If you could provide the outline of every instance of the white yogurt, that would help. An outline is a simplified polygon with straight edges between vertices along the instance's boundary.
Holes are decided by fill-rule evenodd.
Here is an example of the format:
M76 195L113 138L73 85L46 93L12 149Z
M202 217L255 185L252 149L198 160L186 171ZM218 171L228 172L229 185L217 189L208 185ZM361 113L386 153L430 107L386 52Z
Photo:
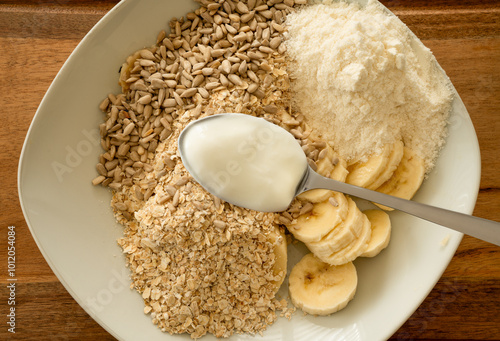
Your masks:
M296 189L305 173L307 166L306 158L300 146L292 135L285 130L263 119L243 114L225 114L211 116L191 123L182 133L179 139L179 145L181 152L181 157L186 168L197 181L211 193L224 200L233 204L259 211L268 212L276 212L285 210L294 198Z

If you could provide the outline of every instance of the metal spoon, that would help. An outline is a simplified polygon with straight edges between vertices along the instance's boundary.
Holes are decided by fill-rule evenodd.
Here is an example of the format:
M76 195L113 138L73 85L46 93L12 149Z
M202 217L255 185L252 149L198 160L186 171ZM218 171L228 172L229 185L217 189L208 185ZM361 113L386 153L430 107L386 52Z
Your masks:
M452 229L500 246L500 223L493 221L449 210L404 199L345 183L324 177L314 171L310 166L306 166L304 174L296 187L295 196L312 189L326 189L343 193L396 209L420 218ZM210 116L193 122L188 125L180 135L178 143L180 155L187 169L198 182L212 194L217 195L205 184L200 179L199 175L191 170L189 157L189 151L185 146L184 139L189 129L196 125L204 124L208 120L223 117L226 115L239 116L247 116L239 114L223 114ZM223 197L225 201L235 204L236 198ZM239 205L253 210L257 209L248 205L241 205L241 200ZM263 186L259 190L264 191L268 190L267 186ZM301 148L297 142L296 148ZM266 123L270 125L276 126L269 122Z

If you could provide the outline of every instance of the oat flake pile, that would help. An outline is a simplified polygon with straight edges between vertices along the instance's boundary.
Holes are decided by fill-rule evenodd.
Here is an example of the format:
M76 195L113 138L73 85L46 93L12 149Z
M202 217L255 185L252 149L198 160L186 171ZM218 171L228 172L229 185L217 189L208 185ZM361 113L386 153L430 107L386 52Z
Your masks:
M317 40L306 38L308 27L314 25L311 14L302 15L306 10L319 11L315 6L306 6L307 0L219 0L197 0L201 7L183 17L171 19L169 30L160 32L155 45L133 53L122 66L119 82L123 92L108 95L99 107L105 114L105 121L100 126L102 153L96 168L99 174L93 181L93 185L102 185L113 190L112 206L117 220L124 226L123 235L118 241L124 252L131 275L131 287L141 295L145 303L144 311L158 328L170 334L187 333L195 340L208 333L226 338L235 333L260 334L280 316L290 317L294 310L284 298L276 294L286 276L287 244L291 239L285 228L313 210L315 204L305 199L296 199L287 211L280 213L262 213L233 206L209 194L193 180L180 161L176 140L184 127L193 120L218 113L233 112L262 117L288 130L301 145L311 167L341 181L347 177L347 160L359 157L356 151L351 156L346 144L340 145L341 155L332 150L339 137L326 128L341 116L335 108L330 111L331 116L313 116L302 104L320 112L333 101L322 97L323 88L333 86L324 80L332 75L323 59L328 55L316 46ZM352 99L368 90L362 81L364 71L354 66L341 68L347 79L335 100L346 101L345 93L350 93ZM348 6L329 4L331 10L360 15L358 10ZM321 44L334 44L320 28L313 28L322 35ZM329 195L325 201L333 206L340 204ZM398 71L401 65L396 54L394 58ZM308 96L322 103L306 102ZM353 82L353 75L359 75L360 82Z

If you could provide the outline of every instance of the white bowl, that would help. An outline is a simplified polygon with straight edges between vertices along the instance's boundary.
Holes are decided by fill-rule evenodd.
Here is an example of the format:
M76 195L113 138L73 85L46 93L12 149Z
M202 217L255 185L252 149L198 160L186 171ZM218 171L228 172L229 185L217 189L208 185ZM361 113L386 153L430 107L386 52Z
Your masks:
M197 6L194 2L169 0L128 0L120 3L101 20L82 41L61 69L43 100L31 124L21 156L19 168L19 195L26 220L36 242L49 265L71 295L93 318L119 340L154 340L189 339L188 335L176 336L162 333L143 312L144 302L137 292L129 289L128 270L116 240L121 236L122 228L114 219L110 206L110 192L103 188L91 186L91 179L96 176L95 165L101 152L98 129L103 117L97 106L107 93L120 93L117 83L119 67L128 55L140 48L154 44L158 32L167 27L169 18L182 16ZM381 340L389 338L419 306L445 270L461 240L462 234L398 212L392 212L393 236L389 247L375 258L355 260L359 276L359 286L355 299L343 310L329 317L304 316L299 310L290 321L282 317L264 333L263 340L338 340ZM414 200L470 214L473 210L479 187L480 171L479 147L472 123L462 102L456 93L450 125L450 135L433 172L423 185ZM300 244L289 246L290 269L306 251ZM234 335L230 340L248 340L253 338L247 335ZM279 292L286 298L287 289L285 284ZM211 335L205 340L216 340Z

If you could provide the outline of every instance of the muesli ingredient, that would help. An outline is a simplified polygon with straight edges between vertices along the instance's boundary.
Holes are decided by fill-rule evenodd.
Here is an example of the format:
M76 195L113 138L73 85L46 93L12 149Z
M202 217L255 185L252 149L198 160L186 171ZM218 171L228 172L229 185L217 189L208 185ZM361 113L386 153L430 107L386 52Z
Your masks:
M263 212L279 212L285 210L295 197L297 187L303 178L307 168L307 161L302 149L293 136L278 126L263 119L236 113L213 116L209 118L198 120L184 129L179 139L182 161L193 177L209 191L218 197L235 205Z
M286 23L289 34L285 43L288 56L293 60L289 67L295 106L307 119L312 128L331 144L341 157L351 163L365 160L369 155L380 152L385 145L401 140L420 157L424 159L427 172L431 169L445 138L447 119L451 108L452 94L449 80L438 68L437 62L431 52L418 41L407 27L396 17L386 11L379 2L371 0L364 6L354 3L329 1L305 7L287 16Z
M362 212L367 216L371 224L371 230L372 232L370 240L366 249L361 255L361 257L373 257L379 254L382 250L388 246L390 240L391 232L391 223L389 215L385 212L381 210L375 209L370 209Z
M397 167L389 180L376 189L379 192L391 195L405 199L411 199L420 187L425 178L425 165L423 160L419 157L409 148L405 147L401 161ZM378 204L376 205L386 210L392 210L394 209Z
M307 313L315 315L328 315L343 309L354 296L357 288L357 273L355 267L351 262L338 266L334 266L323 262L310 253L304 256L291 271L289 281L289 292L293 304Z

